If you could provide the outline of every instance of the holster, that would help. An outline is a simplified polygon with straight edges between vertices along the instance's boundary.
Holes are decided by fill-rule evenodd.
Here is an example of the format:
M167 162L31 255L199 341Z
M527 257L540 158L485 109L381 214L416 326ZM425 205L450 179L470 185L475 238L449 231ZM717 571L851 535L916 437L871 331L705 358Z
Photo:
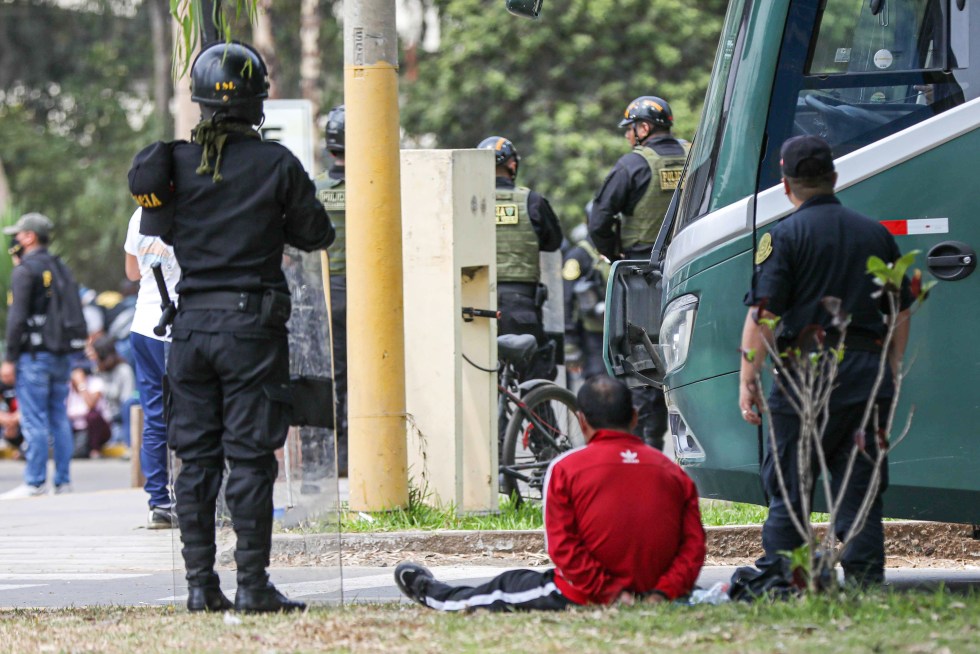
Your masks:
M293 416L292 425L297 426L305 426L330 429L334 429L334 403L332 379L324 377L310 377L298 376L290 378L290 387L293 405Z
M270 289L264 291L261 301L260 312L260 324L264 327L280 327L286 324L290 316L291 310L291 299L289 294Z
M544 305L548 298L548 288L545 284L538 283L535 290L534 305L536 309L540 309Z

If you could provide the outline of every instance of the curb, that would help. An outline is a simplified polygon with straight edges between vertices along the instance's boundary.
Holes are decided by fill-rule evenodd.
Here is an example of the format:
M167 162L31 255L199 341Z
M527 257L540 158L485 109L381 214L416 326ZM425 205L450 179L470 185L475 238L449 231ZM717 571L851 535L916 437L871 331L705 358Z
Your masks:
M339 543L345 553L371 554L404 552L449 555L546 555L543 531L462 531L447 530L380 533L312 534L274 534L272 555L288 559L292 565L303 565L303 559L314 560L318 557L336 555ZM886 554L891 557L922 557L980 564L980 540L974 540L972 527L968 525L909 521L884 522ZM706 527L708 558L753 559L761 555L761 525Z

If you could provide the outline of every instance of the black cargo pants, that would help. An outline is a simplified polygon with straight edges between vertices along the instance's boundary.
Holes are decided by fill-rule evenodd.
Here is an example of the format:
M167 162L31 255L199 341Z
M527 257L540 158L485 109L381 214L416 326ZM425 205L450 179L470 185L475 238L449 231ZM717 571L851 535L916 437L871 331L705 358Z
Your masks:
M284 445L292 411L288 387L289 375L287 338L285 332L271 336L269 332L209 332L175 327L168 363L169 396L168 409L168 443L183 464L175 485L176 511L180 528L188 585L198 587L218 584L213 568L215 556L215 511L226 459L230 463L225 496L237 536L236 559L238 587L263 588L267 582L273 520L273 486L279 470L274 451Z
M516 370L518 380L522 382L532 379L543 379L554 380L557 375L553 352L549 347L549 340L544 331L542 312L535 300L535 292L536 284L511 284L501 287L498 291L497 303L500 316L498 323L498 335L514 334L518 335L529 334L534 336L539 348L530 361ZM525 286L528 290L521 292L515 292L515 286Z
M870 485L874 467L871 461L877 456L878 442L869 425L861 426L865 405L860 403L831 410L823 438L823 448L831 477L830 484L835 497L844 492L836 527L836 536L842 540L851 526ZM789 413L771 413L778 449L776 455L767 448L761 471L763 484L770 497L769 514L763 527L762 538L765 555L756 562L757 567L766 568L777 563L784 552L793 550L802 544L802 539L792 523L790 516L791 508L800 517L801 496L797 460L797 447L800 425L799 416ZM884 547L882 494L888 487L888 468L886 459L878 488L864 527L844 552L841 559L846 581L859 584L880 583L884 580ZM856 434L865 430L865 450L869 457L858 456L846 489L841 487ZM775 466L778 460L791 501L787 502L780 490ZM887 416L890 400L877 400L879 416ZM813 477L817 474L817 457L813 456Z

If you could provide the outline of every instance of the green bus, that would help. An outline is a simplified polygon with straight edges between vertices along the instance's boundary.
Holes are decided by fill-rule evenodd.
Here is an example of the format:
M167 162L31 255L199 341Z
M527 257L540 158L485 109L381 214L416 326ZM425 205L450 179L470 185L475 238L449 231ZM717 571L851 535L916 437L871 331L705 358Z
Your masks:
M980 163L980 7L976 0L730 0L698 131L684 174L649 262L627 261L615 265L607 288L606 361L610 373L635 385L662 383L667 393L670 429L676 457L696 482L702 496L764 504L758 472L762 446L756 429L741 420L737 403L740 334L746 310L741 300L751 284L755 240L793 210L780 186L779 149L785 138L812 133L825 138L835 150L839 195L844 204L886 223L903 251L921 250L916 262L926 278L939 280L923 310L915 315L906 360L908 366L896 423L916 406L910 434L890 455L890 487L884 499L887 516L980 524L980 343L971 336L980 325L980 274L973 274L980 237L980 202L973 192Z

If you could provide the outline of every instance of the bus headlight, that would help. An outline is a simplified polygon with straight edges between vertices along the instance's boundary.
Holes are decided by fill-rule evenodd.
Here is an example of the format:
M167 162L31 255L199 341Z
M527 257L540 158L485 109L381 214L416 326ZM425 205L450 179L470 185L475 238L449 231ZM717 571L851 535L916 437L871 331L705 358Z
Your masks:
M687 357L699 299L694 295L688 294L679 297L672 301L666 308L660 331L660 344L662 348L666 367L665 374L669 374L683 365Z

